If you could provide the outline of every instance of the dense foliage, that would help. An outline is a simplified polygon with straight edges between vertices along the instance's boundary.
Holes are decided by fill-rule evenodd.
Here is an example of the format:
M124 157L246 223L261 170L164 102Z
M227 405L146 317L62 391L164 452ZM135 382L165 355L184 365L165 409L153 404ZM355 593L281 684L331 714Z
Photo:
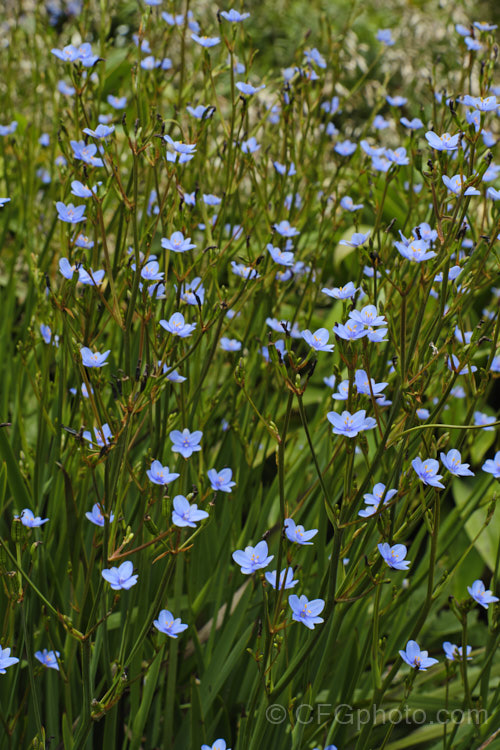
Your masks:
M377 10L363 16L354 3L309 8L308 33L295 20L285 33L287 5L220 10L208 3L72 1L2 9L1 211L0 570L0 748L272 749L500 748L499 516L495 509L500 466L498 433L500 166L495 161L499 133L500 87L495 85L496 27L456 4L397 5L401 26L387 30Z

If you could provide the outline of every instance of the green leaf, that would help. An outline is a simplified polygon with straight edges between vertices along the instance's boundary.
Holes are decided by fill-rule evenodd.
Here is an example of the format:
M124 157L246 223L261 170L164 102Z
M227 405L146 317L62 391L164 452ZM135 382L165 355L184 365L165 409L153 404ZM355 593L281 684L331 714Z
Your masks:
M481 507L476 510L465 520L464 527L468 537L472 542L479 533L474 546L490 570L494 570L500 532L500 515L497 510L488 525L484 528L490 502L495 494L495 485L491 486L485 493L481 489L482 485L467 482L462 479L453 479L452 484L453 493L458 509L463 508L474 493L480 493L481 499Z
M7 436L5 428L0 428L0 455L3 459L6 465L8 485L17 507L20 509L25 508L32 508L32 500L28 489L20 471L18 463L15 458L12 448Z

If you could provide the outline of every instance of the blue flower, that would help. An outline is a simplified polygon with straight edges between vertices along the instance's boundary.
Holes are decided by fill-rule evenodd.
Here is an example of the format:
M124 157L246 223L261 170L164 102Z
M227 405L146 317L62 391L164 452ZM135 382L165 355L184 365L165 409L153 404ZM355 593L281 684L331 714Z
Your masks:
M95 271L91 268L87 272L81 265L78 270L79 277L78 282L84 284L94 286L98 286L102 281L104 277L105 271L101 270Z
M40 327L40 331L43 339L46 344L50 344L52 336L52 332L49 326L41 323Z
M290 225L289 221L283 220L276 224L273 225L274 230L284 237L289 238L296 236L300 234L299 230L298 230Z
M74 272L80 265L79 263L71 265L66 257L59 260L59 269L62 275L68 280L72 279Z
M304 51L304 55L307 61L312 64L313 63L324 70L327 67L326 62L316 47L312 49L307 49Z
M387 387L388 383L383 382L377 384L373 378L368 379L367 373L363 370L357 370L355 374L355 383L358 393L366 395L371 395L372 392L376 396L378 395ZM371 391L370 388L370 382L371 384Z
M184 382L188 379L183 376L176 370L172 370L166 377L168 381L176 383L180 383ZM163 374L167 373L169 369L165 363L162 368ZM157 366L161 367L161 361L159 361Z
M293 576L294 574L293 570L290 566L280 571L279 586L279 590L293 588L298 582L298 580L294 580ZM277 570L264 572L265 577L266 581L270 584L272 588L277 589L276 580Z
M160 461L154 460L151 465L151 467L146 473L151 482L160 485L166 485L178 478L181 475L170 471L168 466L163 466Z
M391 126L391 121L384 118L382 115L378 114L374 119L373 124L374 128L378 130L382 130L387 128ZM379 150L383 151L383 148Z
M441 460L446 469L452 474L456 476L474 476L474 473L469 468L469 464L461 463L461 455L459 451L455 449L451 449L446 455L441 451L440 456Z
M99 139L105 139L113 133L115 129L115 125L108 126L103 124L99 124L95 130L88 128L84 128L83 131L86 134L92 137Z
M220 37L213 37L213 38L205 36L200 36L194 33L190 35L192 39L203 47L208 48L218 45L220 42Z
M302 525L296 525L293 519L287 517L284 522L285 535L289 541L297 543L300 545L312 545L313 543L309 541L312 538L318 533L318 529L313 529L306 532Z
M317 351L325 351L332 352L334 348L334 344L328 344L329 334L327 328L320 328L313 333L307 329L302 332L302 337L310 347Z
M436 150L441 151L453 151L458 149L460 145L460 140L461 132L452 136L447 132L440 136L438 136L434 131L428 131L425 136L430 146Z
M86 249L90 249L94 247L95 242L87 236L80 232L75 239L75 246ZM102 273L104 277L104 269ZM100 273L99 271L95 273ZM94 275L94 272L91 273ZM95 276L94 281L95 283Z
M242 264L237 263L236 261L232 260L231 262L232 270L235 275L239 276L244 279L257 279L261 277L257 270L249 266Z
M24 509L19 516L13 516L17 519L20 518L21 523L25 526L29 528L36 528L41 526L50 520L47 518L43 519L40 517L35 517L33 513L30 509Z
M349 246L354 248L362 246L366 243L371 232L369 231L366 233L354 233L350 240L341 240L338 244Z
M487 609L490 603L498 602L500 599L492 594L491 590L486 590L484 585L482 581L478 579L479 580L474 581L472 585L467 587L469 593L472 598L484 608Z
M108 350L102 353L97 352L93 352L87 347L82 347L80 350L83 365L87 367L94 368L99 368L107 365L106 359L109 355L111 350Z
M469 95L466 95L462 97L461 103L467 106L471 106L480 112L484 112L495 111L499 105L495 96L481 97L477 97Z
M275 169L280 175L285 176L293 176L296 174L296 170L294 162L291 162L288 171L286 170L286 166L274 160L273 165Z
M158 619L153 621L153 625L161 632L173 638L177 638L179 633L183 632L189 626L181 622L181 618L174 618L173 614L168 610L161 610L159 614Z
M353 321L350 317L345 324L334 324L333 331L335 335L345 340L356 340L365 336L367 332L365 327L362 323Z
M343 156L349 156L353 154L357 148L357 144L352 142L349 140L345 140L345 141L337 143L334 147L335 152Z
M481 111L474 109L472 110L466 110L465 114L466 120L469 124L473 125L476 132L479 132L481 125Z
M265 84L259 85L261 86L255 87L249 83L241 82L237 82L235 85L241 93L247 96L251 96L264 88L265 88Z
M210 746L204 744L201 746L201 750L230 750L232 749L226 747L226 743L224 739L218 739Z
M11 649L7 648L3 649L0 644L0 674L5 674L7 668L19 662L18 658L10 656Z
M293 266L294 262L294 253L288 251L282 250L278 247L273 246L271 243L267 243L267 249L271 256L274 262L284 266L289 267Z
M387 95L386 97L386 101L392 106L396 107L400 107L404 106L407 102L407 99L399 95L394 97Z
M387 29L378 29L376 36L376 40L382 42L386 46L393 46L395 42L392 38L391 29L385 28Z
M197 504L190 504L186 497L182 495L176 495L173 500L172 523L179 527L189 527L196 528L196 522L208 518L209 514L205 511L199 510Z
M495 30L499 27L495 24L493 24L486 22L479 22L477 21L473 23L473 26L481 32L486 32ZM468 29L467 32L468 34Z
M353 199L349 196L343 196L340 201L340 206L345 210L352 212L362 209L364 206L364 204L354 204Z
M169 13L163 12L162 15L163 20L169 25L172 26L176 25L176 26L180 27L184 26L185 22L185 18L183 14L178 14L174 15ZM193 13L190 9L187 14L187 24L190 30L194 31L197 34L200 30L198 22L194 20Z
M48 651L46 648L41 651L37 651L34 655L37 660L46 667L54 670L59 671L58 659L60 656L60 651Z
M233 488L236 484L232 479L232 468L226 467L219 471L215 469L210 469L207 474L211 484L211 488L215 491L222 491L227 493L231 493Z
M405 165L409 164L409 158L404 147L399 147L394 150L390 149L386 149L385 156L392 162L398 165Z
M94 427L94 432L97 445L99 448L103 448L105 445L109 445L110 441L113 436L109 427L110 426L106 423L102 425L102 433L98 428ZM83 431L82 437L90 443L90 447L93 448L92 441L92 437L90 431Z
M353 310L349 313L349 318L354 321L362 324L365 326L380 326L387 325L384 315L378 315L376 307L373 305L364 306L361 311Z
M392 165L392 162L384 155L382 156L376 156L372 157L372 167L377 171L384 172L384 173L388 172Z
M114 109L120 110L125 108L127 104L127 99L125 96L121 97L117 97L113 95L107 95L107 101Z
M460 361L456 355L452 353L451 358L447 357L447 366L451 371L461 375L476 371L477 367L469 364L461 369Z
M203 194L202 196L204 204L211 206L215 206L220 204L222 200L221 198L215 195L211 194Z
M272 344L279 353L282 359L284 358L288 351L285 348L285 342L282 340L278 340L272 343ZM266 345L261 348L262 357L263 356L266 362L270 362L269 349Z
M500 451L498 451L493 459L487 459L483 465L482 470L493 475L495 478L500 479Z
M141 277L146 280L151 281L158 281L162 280L164 276L164 272L159 272L159 264L157 260L152 260L145 264L141 271Z
M176 335L182 338L189 337L192 333L196 326L196 323L190 324L185 323L184 317L180 312L175 312L168 321L164 320L160 320L160 325L166 330L173 335Z
M189 144L182 141L174 141L169 134L163 136L163 138L170 148L166 153L167 161L175 163L178 160L180 164L185 163L193 158L196 151L196 144Z
M99 504L95 503L92 508L92 512L86 512L85 515L88 520L95 525L102 527L104 527L105 519ZM114 519L114 515L111 511L109 517L109 523L112 523Z
M220 342L220 348L225 351L233 352L236 351L241 351L242 345L240 341L236 339L230 339L226 337L221 337Z
M259 569L265 568L272 560L275 556L268 556L268 547L266 541L261 541L254 547L248 546L243 550L237 550L232 553L232 558L241 568L241 572L246 575L251 574Z
M444 488L444 486L439 480L443 477L437 473L439 469L439 462L434 459L426 459L424 462L419 456L412 461L412 466L418 476L424 484L439 488Z
M91 67L98 59L96 56L92 56L91 45L86 43L77 48L71 44L66 46L61 50L55 48L51 49L52 54L53 54L64 62L80 62L87 67Z
M312 630L316 624L324 622L324 619L318 616L325 606L325 601L321 599L308 600L305 595L298 596L291 594L288 600L293 613L292 619L303 624L307 627Z
M354 297L359 290L360 289L356 288L353 282L348 282L345 286L337 287L331 289L325 288L321 289L321 292L333 298L338 299L348 299Z
M5 125L5 126L0 125L0 136L6 137L5 136L13 134L16 130L18 125L17 121L12 121L9 125Z
M90 43L82 43L77 49L80 61L84 67L92 67L99 58L95 55L93 55Z
M401 544L397 544L391 547L388 543L378 544L378 549L381 555L389 567L398 570L407 570L410 563L410 561L405 560L407 549L405 545Z
M92 143L87 144L83 141L70 141L70 144L73 150L73 155L75 159L84 161L85 163L95 167L100 167L104 166L103 160L99 157L94 156L98 150L97 145Z
M395 241L394 245L402 256L411 261L416 262L421 262L437 256L435 252L429 249L429 243L422 239L420 240L414 240L407 244L403 242Z
M342 435L350 438L354 438L361 432L369 429L373 429L376 425L376 420L370 417L366 417L366 410L361 410L352 414L346 410L340 415L335 412L328 412L327 419L333 426L332 433Z
M481 51L483 47L483 46L479 41L474 38L470 36L464 37L464 41L468 49L472 51Z
M386 486L382 483L376 483L373 488L373 492L364 494L365 503L368 507L359 511L358 515L362 517L369 517L375 514L379 509L381 504L386 505L397 493L397 489L392 489L386 490Z
M411 130L422 129L423 125L422 121L416 117L411 120L405 117L401 117L400 121L405 127Z
M410 640L407 644L405 651L400 650L399 653L404 662L405 662L411 667L416 668L421 671L425 671L429 667L438 662L438 660L433 658L428 657L428 651L421 651L416 641Z
M460 274L462 270L459 266L454 266L449 269L447 277L449 281L454 281ZM470 339L472 335L472 331L464 335L469 336L468 342L461 337L461 333L457 327L455 330L455 334L458 339L461 343L470 343ZM443 279L443 273L435 274L434 282L438 283L442 283ZM457 335L457 331L459 332Z
M474 415L474 424L478 426L482 426L485 431L494 431L494 427L488 425L492 425L496 420L494 416L490 416L484 413L475 410Z
M450 661L463 661L463 648L449 642L443 642L443 649L445 653L446 658ZM472 657L469 656L472 650L472 646L468 645L466 647L466 657L469 661Z
M278 270L275 275L275 279L280 282L285 282L290 280L293 276L293 269L291 268L287 268L283 270Z
M490 368L490 371L493 372L499 373L500 371L500 355L498 355L493 358Z
M113 590L127 590L137 583L138 576L137 574L133 575L133 565L131 561L126 561L120 565L120 566L102 570L102 576L110 585Z
M202 431L193 431L192 433L186 428L181 431L177 430L170 432L169 437L173 444L172 448L172 452L181 454L186 459L190 457L193 452L201 451L201 447L199 443L203 435Z
M189 106L186 107L188 113L196 119L208 119L213 113L213 107L207 107L200 104L195 107Z
M82 383L81 387L81 391L84 398L89 398L89 393L87 387L85 383ZM77 389L75 388L70 388L69 390L71 394L76 396L77 394ZM94 393L94 391L91 387L91 392Z
M332 394L332 398L335 400L339 400L344 401L348 399L349 395L349 380L344 380L339 383L338 387L337 392Z
M233 23L237 23L241 22L250 17L250 13L246 12L241 14L238 10L231 9L228 11L221 11L220 15L226 20Z
M442 176L442 180L450 192L454 193L456 195L460 195L468 178L463 175L457 174L450 178L445 175ZM479 190L471 186L464 190L464 196L476 196L481 194Z
M185 238L181 231L175 231L169 239L163 237L161 241L161 246L165 249L172 250L170 251L181 253L185 252L196 247L197 246L191 243L191 238Z
M201 277L195 277L191 282L181 285L180 292L180 299L181 301L194 306L203 304L205 291L201 281Z
M421 239L429 243L437 241L438 235L437 230L431 228L427 222L421 222L411 233L416 236L419 235Z
M338 112L340 113L339 106L340 102L338 96L333 96L331 100L322 103L321 109L327 113L333 115Z
M496 189L492 187L488 187L486 191L486 197L492 200L496 201L500 200L500 190L496 190Z
M253 136L246 140L241 142L241 150L246 154L252 154L260 149L260 144L258 144L256 138Z
M0 208L3 208L7 203L11 201L11 199L6 197L7 198L0 198Z
M85 204L75 206L71 203L67 205L59 201L56 204L56 208L58 212L58 218L66 223L75 224L86 220L84 213L86 208Z
M142 59L140 63L141 68L145 70L154 70L160 67L161 61L156 59L153 55L148 55ZM149 42L148 45L148 49L144 48L145 39L142 46L142 51L149 51Z

